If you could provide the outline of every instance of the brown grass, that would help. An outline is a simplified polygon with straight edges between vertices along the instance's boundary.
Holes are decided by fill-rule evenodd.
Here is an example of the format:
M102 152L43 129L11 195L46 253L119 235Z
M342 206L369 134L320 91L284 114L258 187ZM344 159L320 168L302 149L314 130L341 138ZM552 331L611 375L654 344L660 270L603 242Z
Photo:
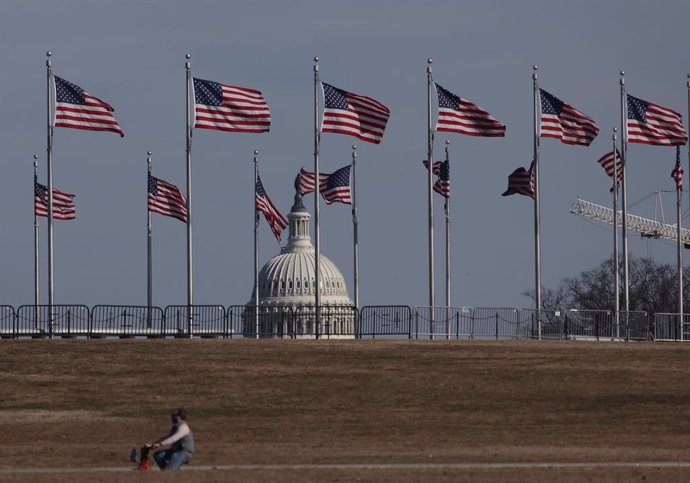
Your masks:
M181 340L153 341L0 341L0 468L103 467L126 466L129 449L167 432L169 410L178 406L187 408L198 449L191 465L349 463L587 462L690 461L690 346L675 344L582 342L262 341ZM165 477L166 481L527 481L628 481L639 480L688 481L690 468L602 468L547 469L344 469L185 471ZM51 474L0 474L0 481L38 482L162 481L163 473Z

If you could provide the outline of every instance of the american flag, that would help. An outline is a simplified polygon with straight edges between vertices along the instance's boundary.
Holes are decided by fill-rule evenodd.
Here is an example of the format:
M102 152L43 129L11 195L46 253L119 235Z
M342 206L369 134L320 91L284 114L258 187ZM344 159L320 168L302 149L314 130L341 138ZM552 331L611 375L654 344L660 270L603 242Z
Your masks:
M257 178L255 188L255 203L256 209L264 214L264 216L277 240L280 241L282 231L288 226L288 222L286 219L275 206L265 191L259 176L257 174Z
M611 151L600 158L597 162L604 168L606 173L609 177L613 178L614 174L614 151ZM616 171L617 179L614 185L610 190L612 193L614 190L614 186L617 187L621 182L623 178L623 166L620 154L616 149L615 154Z
M76 209L74 201L75 195L65 193L53 188L53 218L57 220L72 220L76 218ZM34 188L34 196L35 200L34 207L36 216L42 216L47 217L49 208L48 190L47 186L38 183L35 177Z
M501 196L507 196L515 194L518 194L535 198L534 162L531 163L529 171L522 167L515 170L508 178L508 189Z
M271 117L268 105L261 92L256 90L227 85L216 82L193 78L195 106L195 116L194 127L232 132L258 133L269 132Z
M627 125L628 141L632 143L667 146L678 146L687 144L688 137L682 123L682 116L677 112L643 100L627 95Z
M486 111L469 101L465 100L445 89L438 84L435 84L437 92L439 106L438 119L435 131L452 132L473 136L490 137L505 137L506 126L498 121Z
M442 196L446 198L450 198L450 165L448 160L442 162L438 161L434 162L432 168L432 173L438 177L433 187L434 190ZM428 160L423 160L424 165L428 170Z
M671 176L676 182L676 187L677 191L683 191L683 182L682 180L684 172L683 168L681 167L680 154L680 149L678 146L677 148L676 165L672 171Z
M55 127L59 127L97 131L108 131L117 133L124 138L124 133L112 114L115 110L110 105L88 93L78 86L54 75L56 97L55 118Z
M598 134L599 129L595 121L581 113L571 106L545 91L539 88L541 104L541 122L540 137L549 137L559 139L566 144L580 145L589 146Z
M322 82L325 102L321 132L344 134L354 136L361 140L377 144L381 142L390 113L389 109L381 103L369 97L357 95L334 87Z
M187 201L179 187L152 176L149 173L148 180L148 211L175 218L185 223L188 223L188 214Z
M329 176L320 188L320 192L327 205L338 202L345 204L352 204L352 199L350 181L351 164L344 167L337 170Z
M299 183L300 197L315 191L315 177L314 172L310 172L303 168L301 168L299 174ZM330 175L329 173L319 172L320 184L319 182L321 188Z

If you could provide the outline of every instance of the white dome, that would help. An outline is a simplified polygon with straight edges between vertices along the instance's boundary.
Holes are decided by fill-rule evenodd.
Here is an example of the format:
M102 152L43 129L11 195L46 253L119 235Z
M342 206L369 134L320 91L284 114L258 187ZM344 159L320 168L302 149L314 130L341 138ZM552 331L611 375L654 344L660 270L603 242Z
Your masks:
M287 245L281 249L281 253L270 259L260 271L258 279L260 306L289 306L294 307L315 305L315 250L310 241L309 230L310 215L304 207L298 195L289 215L289 237ZM344 277L335 264L324 255L320 255L320 305L325 306L352 306L353 302L349 297ZM254 305L254 292L250 299L247 305Z

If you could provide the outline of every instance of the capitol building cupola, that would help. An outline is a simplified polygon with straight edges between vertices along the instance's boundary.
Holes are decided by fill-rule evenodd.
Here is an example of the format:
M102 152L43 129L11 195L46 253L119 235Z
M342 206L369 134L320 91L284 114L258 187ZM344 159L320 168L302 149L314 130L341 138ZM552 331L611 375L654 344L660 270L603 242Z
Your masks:
M289 234L286 246L282 247L280 253L272 258L261 268L258 278L259 300L259 316L254 315L255 297L254 290L245 310L244 319L245 327L244 334L256 336L255 326L258 321L260 335L270 337L314 337L317 331L321 335L335 337L353 337L356 314L353 303L348 294L346 282L341 272L333 262L322 254L320 256L320 290L321 322L319 327L315 327L315 298L316 282L315 249L310 240L310 215L297 191L293 206L287 217L289 222Z

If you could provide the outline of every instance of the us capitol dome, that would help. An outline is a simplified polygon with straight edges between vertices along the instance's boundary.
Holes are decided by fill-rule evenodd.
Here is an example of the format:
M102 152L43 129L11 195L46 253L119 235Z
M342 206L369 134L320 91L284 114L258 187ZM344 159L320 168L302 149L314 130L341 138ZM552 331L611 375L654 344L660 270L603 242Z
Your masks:
M320 324L316 324L315 297L315 249L310 240L310 216L296 187L295 201L288 216L289 224L289 237L286 246L282 247L280 253L269 260L260 271L258 276L259 298L258 318L255 309L255 286L244 313L244 334L249 337L256 337L256 327L258 324L260 337L279 337L314 338L318 334L325 338L355 338L356 309L348 294L347 285L342 274L336 265L324 255L320 254Z

